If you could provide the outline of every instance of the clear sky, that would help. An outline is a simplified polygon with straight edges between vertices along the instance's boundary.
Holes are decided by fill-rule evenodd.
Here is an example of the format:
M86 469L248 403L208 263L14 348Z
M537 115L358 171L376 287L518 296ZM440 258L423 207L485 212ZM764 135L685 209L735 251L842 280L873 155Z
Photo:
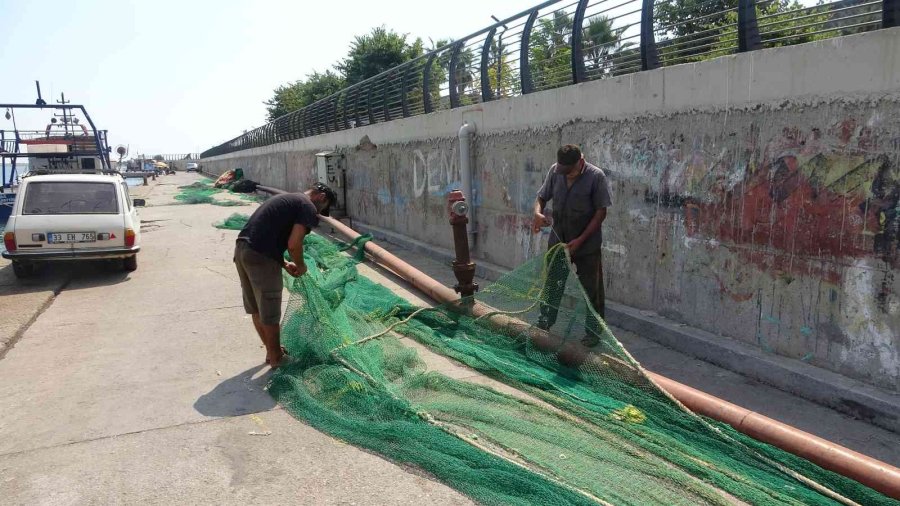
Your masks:
M345 55L353 37L381 25L424 40L463 36L491 24L490 14L503 18L537 4L540 0L454 0L445 2L396 0L367 1L195 0L97 0L59 1L0 0L0 60L3 69L0 81L0 103L34 103L34 80L40 80L45 100L57 100L61 91L75 103L84 104L98 127L110 131L110 145L130 144L132 155L202 151L265 122L264 104L277 85L302 78L313 70L326 70ZM12 127L0 116L4 129ZM42 128L46 123L31 126Z

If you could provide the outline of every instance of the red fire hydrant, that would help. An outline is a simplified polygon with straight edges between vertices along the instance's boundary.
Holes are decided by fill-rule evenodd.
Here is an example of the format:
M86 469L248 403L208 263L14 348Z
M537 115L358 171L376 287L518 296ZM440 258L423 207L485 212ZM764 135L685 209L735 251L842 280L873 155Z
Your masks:
M448 206L449 220L452 227L456 259L453 262L452 267L458 283L454 287L455 291L463 297L471 297L478 289L478 284L473 282L476 268L475 263L471 261L466 226L469 222L467 217L469 208L464 195L460 190L452 190L448 195Z

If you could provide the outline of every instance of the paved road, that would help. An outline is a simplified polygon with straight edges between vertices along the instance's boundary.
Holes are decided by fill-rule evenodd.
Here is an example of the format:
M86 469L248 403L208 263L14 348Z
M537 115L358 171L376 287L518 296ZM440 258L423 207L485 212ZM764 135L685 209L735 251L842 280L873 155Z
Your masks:
M237 278L230 259L235 232L217 230L210 225L234 212L250 212L251 207L173 206L177 185L196 179L194 175L167 176L144 190L151 206L142 210L144 245L137 272L126 274L96 266L74 269L54 268L24 286L11 279L8 266L0 262L0 301L29 315L50 304L24 332L13 329L20 337L0 363L0 504L229 504L277 500L305 504L467 504L469 500L429 477L333 439L288 416L263 390L267 377L264 354L241 307ZM614 331L646 367L900 466L900 435L890 433L667 349L632 334ZM431 370L508 390L460 365L417 347ZM427 302L385 270L362 264L360 271L415 303ZM448 266L394 247L393 251L444 282L453 282Z
M440 483L315 431L279 409L265 391L264 353L242 309L237 277L230 259L235 232L217 230L210 225L236 211L247 212L249 207L170 206L177 185L189 182L197 176L179 175L162 178L147 194L150 206L140 212L145 226L138 271L128 274L94 266L75 270L53 269L45 277L68 277L67 284L0 362L0 504L223 504L289 502L303 504L388 504L469 503L467 499Z

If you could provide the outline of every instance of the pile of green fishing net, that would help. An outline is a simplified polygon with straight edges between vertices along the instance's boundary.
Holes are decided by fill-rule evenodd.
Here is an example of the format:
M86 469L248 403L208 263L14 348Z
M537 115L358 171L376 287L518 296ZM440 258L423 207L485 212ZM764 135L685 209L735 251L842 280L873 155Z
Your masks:
M396 462L418 466L478 502L493 504L838 504L846 500L868 505L897 503L853 481L688 411L652 383L588 305L562 249L556 248L514 270L464 303L422 310L358 273L355 260L323 237L311 234L304 245L309 274L296 279L284 276L292 296L282 326L282 341L293 359L274 374L268 391L293 415L335 437L376 452ZM505 385L494 389L485 378L456 379L428 371L410 339L437 353L452 358ZM570 343L579 342L586 332L597 335L601 341L589 358L573 368L559 363ZM548 309L559 310L550 332L564 339L562 345L531 325ZM564 292L554 308L547 307L548 292Z
M234 213L222 221L214 224L215 228L230 230L241 230L245 226L249 219L249 216L245 214Z
M173 198L184 204L209 204L226 207L247 205L247 201L256 201L257 197L253 195L245 194L235 194L240 196L241 200L225 200L213 198L217 194L228 191L225 189L213 187L211 180L206 180L195 182L189 185L179 187L180 192Z

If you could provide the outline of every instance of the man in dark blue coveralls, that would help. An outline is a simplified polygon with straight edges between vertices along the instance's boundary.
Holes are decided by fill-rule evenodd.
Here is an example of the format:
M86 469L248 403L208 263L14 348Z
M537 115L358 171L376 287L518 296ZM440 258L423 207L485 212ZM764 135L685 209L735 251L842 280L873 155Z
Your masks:
M552 232L549 239L549 247L562 242L569 251L579 280L584 288L590 303L601 317L605 317L605 299L601 258L602 238L602 224L612 203L610 183L605 174L601 169L585 161L581 151L577 146L569 144L561 147L557 153L557 163L552 166L542 186L538 192L534 208L533 232L538 233L542 227L552 225ZM566 282L565 278L548 282L544 291L538 327L547 330L555 323ZM586 335L582 342L587 346L595 346L599 340L599 323L589 314L586 321ZM545 204L553 202L552 223L544 214ZM550 272L567 273L566 269L551 266Z

